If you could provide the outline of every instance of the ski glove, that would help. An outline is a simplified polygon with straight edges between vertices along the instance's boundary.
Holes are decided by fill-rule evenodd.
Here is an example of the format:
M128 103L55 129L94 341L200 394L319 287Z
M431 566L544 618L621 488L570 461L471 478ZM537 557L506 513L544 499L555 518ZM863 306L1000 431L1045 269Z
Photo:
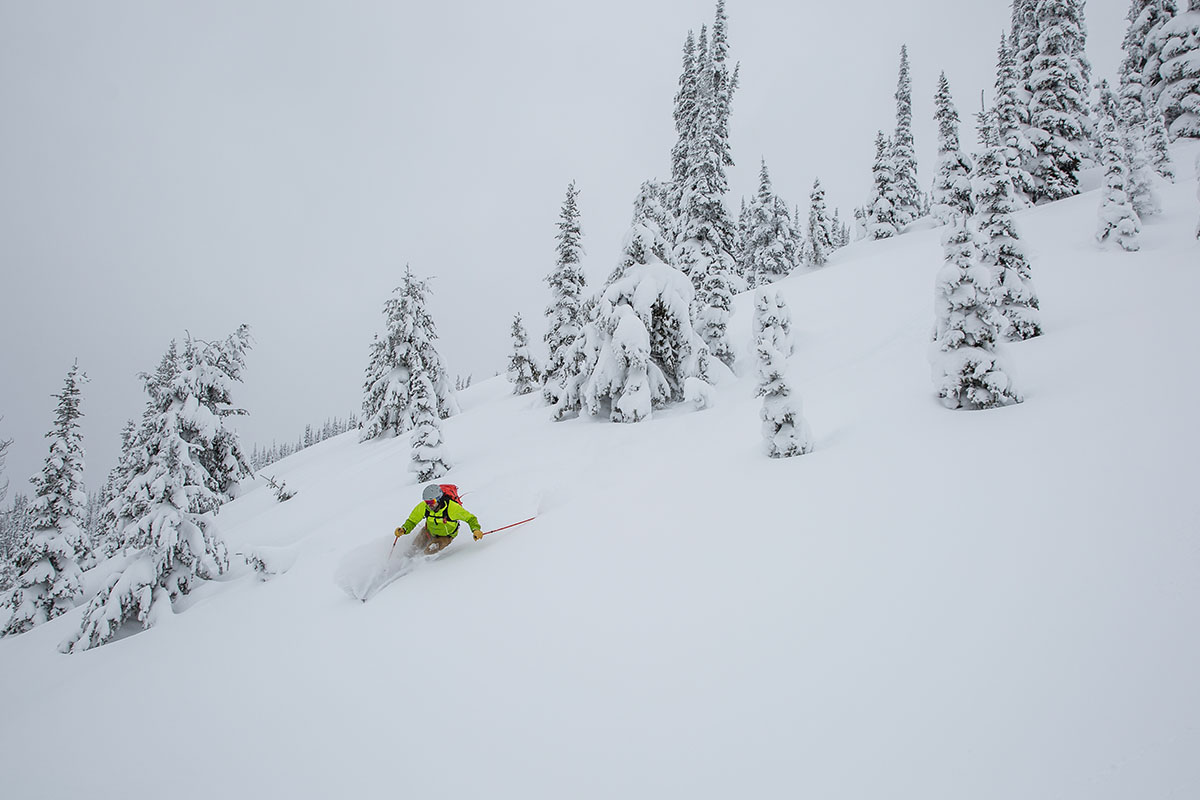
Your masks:
M405 535L407 533L402 526L395 529L395 536L398 537Z
M479 541L482 538L484 534L481 529L476 529L478 530L473 531L473 536L475 541Z

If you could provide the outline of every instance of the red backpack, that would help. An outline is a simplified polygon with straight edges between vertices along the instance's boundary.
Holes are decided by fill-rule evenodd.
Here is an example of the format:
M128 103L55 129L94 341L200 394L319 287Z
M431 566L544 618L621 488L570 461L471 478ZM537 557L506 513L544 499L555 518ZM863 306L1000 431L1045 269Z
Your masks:
M459 490L457 486L453 484L438 484L444 495L445 495L455 502L461 505L461 502Z

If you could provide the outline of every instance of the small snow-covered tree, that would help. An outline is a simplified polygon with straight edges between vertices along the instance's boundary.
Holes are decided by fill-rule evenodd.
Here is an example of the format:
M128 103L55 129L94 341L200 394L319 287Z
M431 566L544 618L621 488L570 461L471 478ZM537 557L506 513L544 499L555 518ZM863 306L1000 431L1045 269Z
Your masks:
M825 193L818 179L815 179L810 197L808 249L808 260L811 265L819 267L826 263L830 254L841 245L839 241L840 227L835 218L830 217L826 206Z
M1031 275L1031 269L1022 247L1013 214L1023 206L1016 191L1003 146L991 115L980 114L982 152L977 159L972 179L975 220L979 236L981 263L991 268L996 279L997 302L1000 313L1008 323L1009 338L1025 340L1041 334L1040 305Z
M88 380L75 363L68 372L62 393L55 396L58 400L54 426L45 436L50 441L49 452L41 474L33 478L35 496L30 511L30 539L21 546L16 565L16 585L6 602L10 615L2 635L22 633L37 625L59 616L73 608L83 592L79 560L89 555L90 547L84 531L87 497L83 482L85 454L79 429L81 385Z
M756 348L759 343L765 340L777 351L786 358L792 356L794 349L791 314L783 293L775 287L759 287L754 296L753 336Z
M938 396L947 408L986 409L1020 402L1022 398L1013 385L1008 369L995 346L1005 324L996 306L997 287L994 271L983 263L973 235L965 220L946 227L942 237L946 262L938 273L935 295L936 323L934 340L930 352L933 379Z
M410 470L416 474L418 482L424 483L440 478L449 472L451 466L445 450L441 425L436 405L436 396L432 385L426 375L422 366L418 364L412 377L412 404L414 421Z
M892 145L879 130L876 140L876 155L873 167L873 195L863 217L864 237L874 240L889 238L898 234L899 230L895 207L896 197L891 154Z
M1117 242L1126 252L1140 249L1139 237L1141 224L1128 195L1128 166L1125 159L1125 152L1118 135L1116 122L1110 114L1106 114L1101 121L1101 163L1105 171L1104 186L1099 214L1099 222L1096 238L1102 244L1108 241Z
M1113 117L1129 171L1127 187L1130 200L1136 213L1143 219L1161 212L1161 206L1154 188L1155 170L1146 148L1147 138L1147 121L1139 87L1123 76L1124 85L1120 97L1113 93L1106 80L1101 82L1099 89L1100 103ZM1103 112L1097 118L1103 120Z
M891 164L893 173L895 196L893 211L896 227L901 230L920 216L921 192L917 177L917 165L912 127L912 92L910 68L907 47L902 45L897 90L895 96L897 106L895 135L891 142Z
M568 185L558 224L556 265L546 280L551 289L552 299L545 311L548 325L544 338L549 354L543 374L543 396L548 404L557 405L559 398L559 388L567 377L564 373L567 362L566 354L573 341L581 332L585 321L581 310L586 279L581 267L582 237L577 199L579 193L573 181Z
M955 217L968 218L973 212L970 175L972 166L970 160L961 150L959 136L959 116L953 101L948 82L943 71L940 76L938 89L935 95L935 119L938 125L939 162L932 193L932 215L943 224L951 224Z
M773 458L783 458L806 454L813 449L812 433L803 415L802 403L791 387L786 377L787 354L780 347L790 347L790 316L781 293L773 287L762 287L755 292L756 317L754 323L759 376L757 396L763 398L760 415L767 454Z
M214 344L188 338L175 366L156 375L142 375L154 410L144 418L140 446L145 448L145 464L122 490L121 542L131 557L123 569L111 576L85 609L79 630L59 646L65 652L76 652L105 644L130 624L146 629L174 610L174 604L203 581L215 578L229 569L228 550L214 522L220 507L238 493L238 482L250 474L229 418L245 413L233 406L231 388L242 380L245 352L250 344L248 328L242 325L233 336ZM165 382L161 374L173 376Z
M1029 82L1030 92L1030 141L1037 150L1037 157L1029 171L1035 180L1035 200L1058 200L1078 193L1078 172L1088 147L1088 135L1091 125L1086 104L1090 66L1083 53L1086 31L1082 17L1082 8L1076 0L1037 0L1035 15L1037 30L1037 54L1032 61Z
M528 336L519 313L514 318L510 333L513 349L509 362L507 373L508 380L513 384L513 393L517 395L530 394L541 382L541 373L536 361L529 351Z
M758 192L748 208L746 247L746 260L747 276L752 286L773 282L790 273L798 263L796 232L786 206L774 192L765 160L761 164Z
M412 374L420 366L434 390L439 417L444 419L458 412L458 406L450 380L436 348L437 335L434 323L427 310L428 281L416 278L407 266L402 284L395 289L384 308L386 329L382 337L377 336L371 345L369 362L364 383L363 420L360 441L400 434L409 431L415 422L411 399Z
M1161 44L1159 75L1161 79L1161 91L1158 97L1158 103L1163 112L1169 134L1173 140L1181 137L1200 138L1200 0L1189 0L1187 11L1164 23L1158 32L1158 40Z

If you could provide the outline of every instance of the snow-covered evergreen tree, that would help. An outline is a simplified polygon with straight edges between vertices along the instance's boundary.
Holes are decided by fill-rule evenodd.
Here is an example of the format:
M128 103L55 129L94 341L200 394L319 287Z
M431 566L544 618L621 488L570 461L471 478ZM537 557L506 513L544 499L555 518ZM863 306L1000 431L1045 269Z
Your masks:
M1013 49L1002 36L998 52L997 75L995 83L996 96L993 115L1008 170L1021 203L1025 206L1030 205L1033 192L1033 180L1025 165L1033 162L1036 157L1036 149L1028 140L1028 98L1021 88L1020 73Z
M810 205L808 231L808 262L813 266L820 267L826 263L830 254L840 246L840 227L835 217L831 219L826 205L825 194L818 177L814 182L810 198Z
M558 224L556 264L554 270L545 278L551 289L552 299L545 312L548 324L544 339L549 353L543 376L543 396L548 404L557 405L559 398L559 388L567 377L563 374L567 350L582 330L584 322L581 311L586 280L581 267L582 237L577 199L579 193L573 181L568 185Z
M690 319L694 290L688 277L661 260L666 244L662 229L661 209L648 199L656 195L644 185L635 205L635 214L620 264L592 309L590 320L573 344L567 357L579 365L578 379L565 385L555 415L560 419L580 409L593 416L605 413L615 422L636 422L648 418L653 410L670 402L687 401L701 407L708 403L709 352Z
M869 239L874 240L889 238L898 234L899 228L895 209L896 193L891 157L892 145L885 137L882 131L878 131L876 141L876 154L873 170L873 194L868 207L862 217L864 236Z
M364 384L363 425L360 435L361 441L404 433L414 426L414 417L411 398L413 374L419 365L434 389L439 417L444 419L456 413L458 408L453 389L435 344L437 337L434 323L427 310L427 297L430 292L427 280L417 278L407 266L402 284L395 289L384 308L386 327L384 334L373 341Z
M410 471L415 472L418 482L424 483L438 479L448 473L451 467L444 445L441 425L437 408L435 391L422 366L419 362L414 368L411 385L412 406L414 423L412 435L412 445Z
M1119 91L1123 121L1127 130L1140 138L1139 146L1159 176L1172 181L1174 176L1167 142L1168 138L1162 113L1155 100L1161 88L1161 81L1157 73L1161 60L1158 49L1161 44L1156 37L1159 29L1176 11L1174 0L1132 0L1128 16L1129 26L1123 41L1124 57L1121 63ZM1127 152L1132 162L1139 160L1135 154ZM1127 141L1126 146L1128 151L1131 144Z
M1105 114L1101 121L1101 163L1105 171L1105 182L1099 214L1099 222L1096 237L1099 242L1114 241L1127 251L1135 251L1140 249L1139 237L1141 225L1128 194L1128 166L1118 132L1116 122L1110 114Z
M710 46L706 29L702 29L689 73L685 47L685 74L681 79L681 90L676 101L676 121L680 139L673 154L673 179L667 211L673 219L674 245L669 262L688 276L697 292L692 316L712 355L728 364L732 362L733 350L728 341L727 326L737 268L735 257L735 227L723 203L729 188L725 168L733 164L729 140L729 123L732 98L738 79L736 68L731 74L728 65L727 25L723 0L718 0Z
M910 68L907 47L902 45L897 90L895 96L897 105L895 134L891 144L891 163L893 174L895 197L893 212L896 226L901 231L909 224L920 216L921 192L917 177L917 166L912 128L912 92Z
M1161 47L1160 53L1161 63L1158 72L1161 82L1161 91L1158 96L1158 104L1164 115L1167 128L1172 140L1182 137L1200 139L1200 0L1189 0L1188 9L1163 24L1157 34Z
M985 409L1020 402L1022 398L1013 385L1006 366L995 346L1005 324L995 304L998 291L993 270L983 263L972 232L965 220L945 228L942 239L946 261L937 276L935 298L936 320L935 338L930 351L933 379L938 396L946 408Z
M796 232L786 206L774 192L765 160L761 164L758 192L748 208L746 247L746 267L751 285L760 285L773 282L790 273L796 266L799 260L797 249Z
M513 384L513 394L522 395L531 393L540 385L541 373L536 361L529 350L528 341L528 336L519 313L515 315L510 333L513 349L509 362L507 373L508 380Z
M1029 171L1034 180L1035 201L1060 199L1078 194L1078 172L1088 147L1088 133L1091 127L1087 106L1089 65L1083 52L1086 33L1080 4L1075 0L1036 0L1035 17L1038 32L1037 53L1032 62L1029 86L1031 92L1029 140L1037 150L1037 156Z
M755 291L754 298L753 338L756 350L759 343L765 340L786 359L794 353L791 313L783 293L776 287L764 286Z
M1161 206L1154 188L1155 170L1146 148L1147 138L1147 123L1140 88L1125 76L1120 98L1113 92L1105 79L1099 86L1100 103L1114 118L1129 172L1127 187L1130 200L1139 217L1143 219L1161 212ZM1104 114L1098 114L1097 118L1102 119Z
M812 434L803 415L802 403L789 384L786 377L787 352L790 348L790 316L783 296L775 287L760 287L755 294L755 343L758 360L759 377L757 395L763 399L760 415L767 454L773 458L783 458L806 454L813 449Z
M983 152L978 156L972 176L973 196L981 262L992 270L996 280L998 309L1007 322L1009 338L1022 340L1041 335L1040 306L1031 275L1031 268L1021 245L1013 214L1023 207L1015 188L1003 145L991 115L980 114Z
M146 451L146 464L123 489L122 546L131 556L122 571L111 575L86 608L78 631L60 645L64 651L77 652L109 642L128 625L149 628L164 614L173 613L174 603L191 592L198 583L221 575L229 568L228 551L216 528L215 517L222 504L236 496L239 481L250 474L230 418L245 413L233 406L232 385L241 382L250 337L246 325L222 342L208 343L187 338L169 383L160 383L158 375L142 375L156 413L144 420L141 438Z
M30 539L21 545L16 564L16 584L6 603L10 615L1 635L21 633L71 610L82 595L82 576L79 561L90 554L90 544L86 539L84 523L87 499L83 478L85 453L79 428L81 387L87 380L75 363L67 374L62 393L55 396L58 400L54 426L45 436L50 441L49 452L41 474L31 479L36 493L30 511Z
M972 167L970 160L961 150L959 135L959 116L953 100L948 82L944 72L940 75L938 89L935 95L935 119L938 125L939 162L932 192L932 215L943 224L951 224L956 217L969 218L973 212L970 175Z

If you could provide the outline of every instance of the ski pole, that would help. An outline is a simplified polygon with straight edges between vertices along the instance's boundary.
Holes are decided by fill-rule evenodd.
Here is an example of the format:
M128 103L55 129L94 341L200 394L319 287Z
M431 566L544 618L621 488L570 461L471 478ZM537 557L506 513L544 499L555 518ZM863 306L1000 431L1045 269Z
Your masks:
M532 521L537 517L532 517L525 520L481 533L480 537L503 530Z

